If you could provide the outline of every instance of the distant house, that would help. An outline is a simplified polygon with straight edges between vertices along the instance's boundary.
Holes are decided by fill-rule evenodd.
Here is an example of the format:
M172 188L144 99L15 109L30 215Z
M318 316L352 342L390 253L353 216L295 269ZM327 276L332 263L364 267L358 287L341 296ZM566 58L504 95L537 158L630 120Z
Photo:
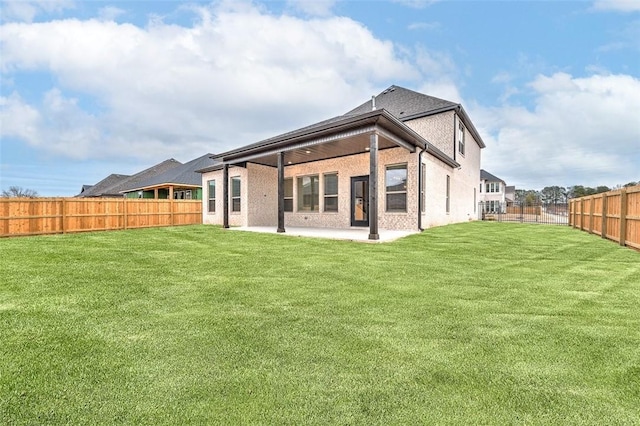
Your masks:
M477 219L477 191L481 152L485 145L462 105L395 86L391 87L343 115L215 156L220 163L202 170L202 187L207 188L203 206L203 223L242 226L272 226L285 233L285 226L299 226L336 228L369 227L369 239L378 239L378 229L418 230L433 226Z
M505 201L508 203L512 203L516 201L516 187L514 186L506 186L505 189Z
M218 164L218 162L212 159L213 154L209 153L183 164L178 165L160 173L149 176L145 179L138 179L127 182L121 191L128 198L183 199L202 199L202 185L201 174L195 171Z
M131 177L130 175L111 174L94 185L83 185L80 193L76 197L88 198L89 197L122 197L123 195L118 191L119 185Z
M154 176L183 164L174 159L168 159L133 175L112 174L107 177L96 184L91 186L87 185L83 185L82 192L75 197L124 197L123 191L129 187L134 187Z
M482 169L480 171L480 201L482 204L482 208L483 212L501 212L504 210L506 201L506 186L505 181Z

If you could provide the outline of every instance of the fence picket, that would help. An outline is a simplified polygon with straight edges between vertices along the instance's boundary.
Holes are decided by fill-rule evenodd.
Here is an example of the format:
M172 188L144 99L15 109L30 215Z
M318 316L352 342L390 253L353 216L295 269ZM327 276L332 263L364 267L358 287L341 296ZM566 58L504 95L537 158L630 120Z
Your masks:
M0 237L52 234L104 230L112 230L160 226L202 224L202 202L198 200L158 200L154 199L130 200L123 198L104 198L94 199L72 198L37 198L33 199L17 198L0 198L0 232ZM133 223L128 223L131 217Z

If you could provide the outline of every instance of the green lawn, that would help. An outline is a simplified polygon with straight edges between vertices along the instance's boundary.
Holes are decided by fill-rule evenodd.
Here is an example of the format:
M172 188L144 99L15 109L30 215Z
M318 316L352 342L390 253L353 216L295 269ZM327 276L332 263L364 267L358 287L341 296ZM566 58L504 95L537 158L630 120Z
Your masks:
M0 239L0 424L384 424L640 424L640 253L568 227L477 222L437 228L392 243L369 244L225 231L211 225L8 239Z

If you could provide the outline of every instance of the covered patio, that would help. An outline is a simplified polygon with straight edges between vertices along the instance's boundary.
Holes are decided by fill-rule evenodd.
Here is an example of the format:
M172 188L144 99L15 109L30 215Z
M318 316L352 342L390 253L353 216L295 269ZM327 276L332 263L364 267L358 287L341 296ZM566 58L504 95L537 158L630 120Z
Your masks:
M234 231L254 232L265 233L272 233L281 235L298 237L321 238L339 240L344 240L375 243L389 242L394 241L407 236L419 233L419 231L393 230L380 229L378 234L379 238L375 240L369 238L369 229L356 227L343 229L329 228L295 227L287 227L286 233L278 232L277 226L247 226L245 227L230 227L229 230Z
M333 119L252 145L218 155L214 158L222 162L216 169L222 169L223 228L229 228L229 166L245 167L248 162L277 169L277 226L274 230L280 233L291 233L293 228L285 225L285 201L284 190L285 168L296 165L334 158L342 158L359 154L367 154L369 158L366 183L365 200L367 213L366 224L368 232L364 229L347 229L343 230L329 229L311 232L319 236L357 240L374 240L382 239L378 225L379 207L378 192L379 180L379 151L399 147L412 154L418 150L420 154L428 152L451 166L458 165L414 131L384 110L374 110L364 114ZM418 180L417 187L420 188L422 174L419 169L416 175ZM421 215L416 215L417 229L421 229ZM418 155L418 168L423 165ZM299 235L310 232L301 230ZM389 238L396 238L391 233Z

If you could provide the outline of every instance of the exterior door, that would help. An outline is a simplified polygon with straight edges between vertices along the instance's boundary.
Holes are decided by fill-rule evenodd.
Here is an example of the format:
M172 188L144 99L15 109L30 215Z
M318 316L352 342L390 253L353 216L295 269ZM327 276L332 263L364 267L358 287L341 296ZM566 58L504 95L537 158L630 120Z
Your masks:
M369 226L368 204L369 202L369 177L367 176L351 177L351 226Z

